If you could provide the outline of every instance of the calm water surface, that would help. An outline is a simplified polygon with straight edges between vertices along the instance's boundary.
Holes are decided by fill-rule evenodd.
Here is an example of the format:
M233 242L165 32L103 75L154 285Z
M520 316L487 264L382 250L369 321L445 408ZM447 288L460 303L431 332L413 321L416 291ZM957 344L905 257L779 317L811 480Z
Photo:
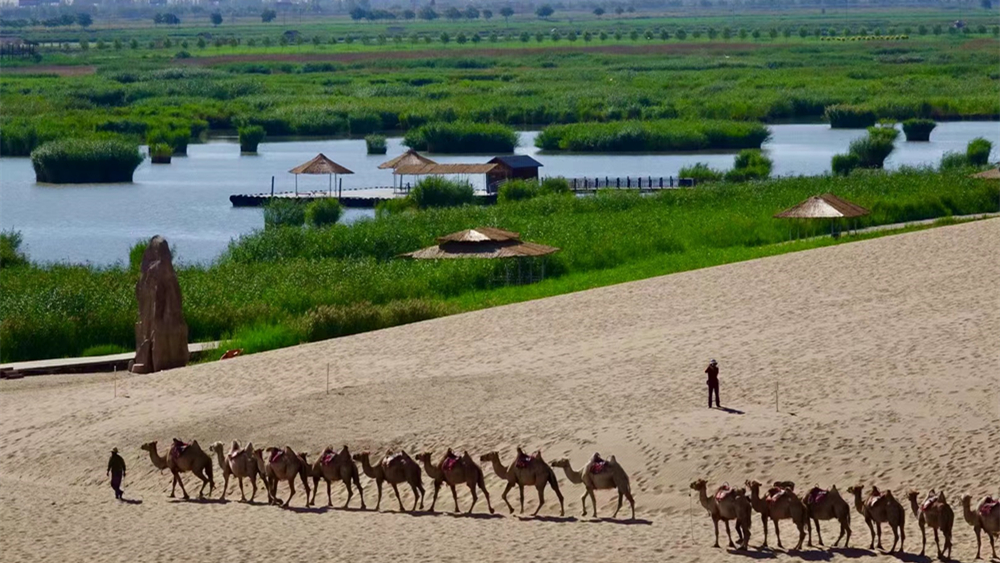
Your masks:
M344 189L392 185L392 172L377 169L377 165L405 150L399 138L391 138L387 156L367 156L363 139L261 143L257 156L241 156L235 139L190 145L188 157L175 157L171 165L151 165L147 159L136 171L133 184L55 186L36 184L30 161L25 158L0 158L0 228L21 230L29 256L35 261L110 264L126 259L129 247L136 241L160 233L170 241L180 262L205 263L220 255L230 240L263 225L261 210L250 208L233 209L228 199L229 194L267 192L273 175L277 192L294 189L294 178L285 171L322 152L356 173L342 178ZM519 154L531 154L544 164L542 175L575 177L588 176L676 176L680 168L700 161L724 170L732 166L733 154L676 154L556 155L540 153L533 145L536 132L522 132ZM865 133L857 130L833 130L825 125L771 125L772 140L764 147L774 161L777 175L818 175L827 172L832 155L846 151L849 142ZM970 139L983 136L1000 146L1000 122L955 122L938 124L929 143L897 142L897 147L886 166L935 165L946 151L963 150ZM324 176L299 176L299 190L325 190L329 180ZM434 156L438 162L485 162L489 156ZM373 214L371 210L347 210L344 221L350 222ZM998 159L996 148L991 160Z

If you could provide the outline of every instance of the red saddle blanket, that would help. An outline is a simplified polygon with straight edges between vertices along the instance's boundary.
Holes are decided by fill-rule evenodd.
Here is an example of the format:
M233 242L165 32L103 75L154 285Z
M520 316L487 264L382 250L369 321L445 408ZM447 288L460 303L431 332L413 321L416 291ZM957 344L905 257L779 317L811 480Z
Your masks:
M717 501L721 501L734 492L728 483L724 483L715 493L715 498Z
M451 456L446 456L443 462L443 468L446 472L454 469L458 463L460 458L454 455L449 455Z
M781 488L772 488L767 492L766 502L773 503L779 500L787 491Z
M606 468L607 462L602 460L602 461L592 463L590 467L590 472L593 474L598 474L603 472Z
M987 497L981 506L980 511L981 515L985 516L991 513L995 509L1000 506L1000 500L996 500L991 498L992 497Z
M921 513L927 511L938 499L937 495L929 497L921 504L920 509Z
M326 465L331 465L336 457L336 453L331 451L326 451L321 455L320 460L321 464Z
M269 459L270 463L275 463L281 459L285 454L284 450L278 449L274 449L270 455Z
M828 491L816 487L816 488L811 489L807 495L806 500L806 504L813 504L821 502L824 500L828 493Z
M190 445L189 443L185 443L175 439L171 448L170 453L171 458L175 459L180 457L184 452Z
M515 463L518 468L525 468L531 463L535 456L530 456L526 454L521 454L523 455L519 455Z

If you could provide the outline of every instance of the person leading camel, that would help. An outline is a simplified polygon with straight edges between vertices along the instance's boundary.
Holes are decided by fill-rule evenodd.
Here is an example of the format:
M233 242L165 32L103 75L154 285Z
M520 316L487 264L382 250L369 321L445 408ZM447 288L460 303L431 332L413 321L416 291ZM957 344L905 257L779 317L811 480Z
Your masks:
M552 462L552 467L562 467L568 480L574 484L583 484L585 488L584 494L581 498L583 509L583 517L587 516L587 497L591 499L593 507L593 516L597 518L597 504L593 490L604 490L613 489L618 492L618 506L611 518L616 518L622 506L623 497L628 500L631 510L631 519L635 520L634 505L634 500L631 494L629 477L613 455L606 460L602 459L599 454L595 453L582 471L574 471L568 459L560 459Z
M121 500L123 496L123 491L121 488L122 479L126 476L126 465L123 459L118 453L117 446L111 449L111 455L108 464L106 475L110 475L111 479L110 483L115 493L115 498Z
M705 371L707 375L708 395L708 407L712 409L712 397L714 392L715 397L716 407L722 408L721 407L719 396L719 378L718 380L719 370L716 359L712 359Z
M524 510L524 486L535 486L538 493L539 504L532 516L536 516L544 504L544 490L547 485L551 485L560 503L560 516L564 516L564 499L559 487L555 474L551 467L543 460L540 451L530 456L525 453L519 446L516 450L515 461L509 466L505 467L501 462L498 452L494 451L481 456L480 462L491 462L495 472L500 479L508 482L502 496L512 515L514 510L507 498L509 491L515 486L519 487L521 510L522 515Z
M924 557L926 545L926 534L925 529L928 525L933 529L935 542L940 560L947 560L951 559L952 534L954 519L954 512L948 504L943 493L936 493L932 489L922 503L917 502L918 492L912 490L907 494L914 516L917 518L922 537L922 545L920 556ZM941 548L939 537L939 529L944 536L944 549Z
M485 496L490 515L494 513L488 491L485 486L484 475L482 470L469 455L466 450L460 457L449 448L439 464L434 465L431 460L431 452L425 452L417 455L416 459L424 464L424 470L434 482L434 494L430 511L434 512L439 491L442 484L447 483L452 492L455 505L455 512L460 512L457 497L456 485L463 484L469 487L472 497L472 502L467 513L471 513L478 500L476 488L480 488Z
M990 541L993 559L997 559L996 539L1000 534L1000 499L987 496L981 499L973 509L972 504L972 497L968 494L962 495L963 516L967 523L973 527L977 542L977 552L976 559L981 559L981 533L985 532Z
M840 525L840 534L833 545L835 548L845 536L844 548L848 547L851 535L850 520L850 507L840 494L835 485L828 490L824 490L816 487L809 491L803 499L807 510L807 516L815 526L819 545L823 545L819 522L821 520L837 520ZM812 526L810 524L808 546L812 547Z
M707 480L700 479L690 484L690 488L698 492L699 496L699 502L709 513L714 525L715 541L713 547L719 548L718 538L719 534L718 524L721 520L724 524L729 542L729 547L744 550L748 549L752 516L752 507L744 489L731 487L726 483L719 487L710 498L707 494ZM730 519L734 521L738 537L738 545L733 543L729 523Z

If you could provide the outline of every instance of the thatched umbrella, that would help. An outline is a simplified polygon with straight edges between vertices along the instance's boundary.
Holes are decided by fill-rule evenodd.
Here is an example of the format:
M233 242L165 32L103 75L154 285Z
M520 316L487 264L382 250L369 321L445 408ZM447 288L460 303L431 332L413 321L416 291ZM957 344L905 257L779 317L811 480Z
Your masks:
M866 209L848 201L842 199L830 193L813 196L802 202L773 216L777 218L800 219L812 220L817 219L831 220L831 235L836 220L855 218L868 215L870 212Z
M518 259L518 282L523 281L524 275L520 259L530 259L543 257L558 252L558 248L536 243L521 241L519 233L491 227L479 227L436 238L438 244L420 250L399 255L403 258L418 259L461 259L465 258L488 259ZM541 263L539 280L544 278L544 259ZM529 263L527 274L529 281L534 281ZM509 270L507 276L509 282L510 274Z
M379 165L378 169L392 169L394 177L394 189L395 187L395 177L398 175L400 179L400 187L402 187L402 174L398 174L396 170L401 167L408 166L418 166L430 164L438 164L434 161L421 155L412 149L409 149L402 154Z
M298 194L297 183L298 174L305 174L316 175L325 174L330 177L330 183L329 192L332 197L332 188L334 176L341 174L353 174L352 171L336 163L324 155L321 153L309 161L288 171L295 175L295 193Z

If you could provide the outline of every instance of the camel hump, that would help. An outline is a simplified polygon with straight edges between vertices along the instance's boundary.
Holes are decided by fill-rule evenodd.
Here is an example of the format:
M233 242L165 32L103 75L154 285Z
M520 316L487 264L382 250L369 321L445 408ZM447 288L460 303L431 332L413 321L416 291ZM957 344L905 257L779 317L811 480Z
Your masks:
M615 456L613 455L611 455L607 461L613 464L617 464L617 461Z

